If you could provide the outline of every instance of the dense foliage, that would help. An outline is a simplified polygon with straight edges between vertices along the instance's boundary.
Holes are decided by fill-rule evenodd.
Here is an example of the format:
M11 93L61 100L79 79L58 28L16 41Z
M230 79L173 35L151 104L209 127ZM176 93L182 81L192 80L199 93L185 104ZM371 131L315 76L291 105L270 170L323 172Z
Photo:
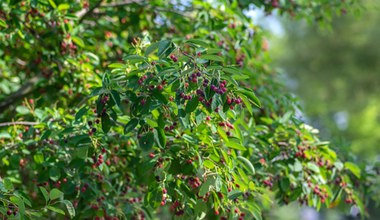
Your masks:
M260 7L269 13L274 9L282 13L319 21L328 20L331 14L349 8L352 1L314 1L310 4L303 1L197 1L89 1L2 1L0 13L1 38L0 121L1 154L0 171L0 211L3 218L26 219L44 218L56 219L68 217L79 219L164 219L173 216L184 219L261 219L263 210L268 209L273 200L283 205L294 201L314 207L334 207L345 203L358 207L364 215L363 194L354 188L366 183L361 171L354 163L341 161L327 143L319 140L317 136L318 131L303 123L295 114L298 110L295 99L284 91L269 63L268 46L263 28L254 23L244 14L251 6Z

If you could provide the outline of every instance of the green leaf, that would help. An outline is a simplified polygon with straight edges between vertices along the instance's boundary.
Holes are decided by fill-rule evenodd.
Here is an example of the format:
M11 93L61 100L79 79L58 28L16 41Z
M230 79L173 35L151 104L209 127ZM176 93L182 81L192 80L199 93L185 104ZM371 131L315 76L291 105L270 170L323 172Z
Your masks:
M11 139L12 137L9 133L5 132L1 132L0 135L0 139Z
M3 28L7 28L7 26L6 22L2 19L0 19L0 26L5 27Z
M149 118L146 118L145 121L149 126L153 127L157 127L158 125L158 123L156 121Z
M194 111L197 107L199 103L199 101L197 97L196 96L194 97L190 100L187 102L186 107L185 109L186 113L190 113Z
M237 198L242 195L243 195L243 192L239 190L235 189L228 193L228 198L231 200L233 200Z
M139 121L138 119L134 118L135 119L131 119L126 125L124 129L124 134L128 134L130 132L138 125Z
M88 109L87 107L85 107L81 108L76 114L75 117L75 121L77 121L83 117L83 115L85 115L87 113Z
M84 159L87 157L88 150L88 146L84 146L80 147L76 147L73 153L71 154L73 158L77 158Z
M166 136L164 130L162 128L158 128L157 126L155 134L156 140L160 147L163 148L166 146Z
M201 55L200 58L202 59L214 61L223 62L223 58L219 56L215 55L207 54L203 54L205 55Z
M208 53L206 54L219 54L217 53L224 51L222 49L218 48L208 48L206 52Z
M209 169L213 169L215 166L215 165L212 161L208 160L204 160L203 163L204 166Z
M135 63L147 60L147 58L142 56L136 55L127 55L129 56L125 56L123 59L126 61L130 61L131 63Z
M195 44L203 47L204 48L208 48L209 46L210 45L206 42L202 40L196 39L190 39L186 41L186 42Z
M110 130L111 126L111 121L108 114L103 114L101 118L102 125L102 129L104 133L106 133Z
M113 68L111 69L118 68L122 69L127 67L123 64L121 63L111 63L113 64L109 64L108 67L109 68Z
M145 51L145 56L147 56L156 50L159 46L159 42L155 42L157 43L153 43L149 46L147 48Z
M320 172L319 167L315 164L310 162L306 164L308 165L307 166L308 168L316 173L319 173Z
M14 188L13 184L9 178L4 178L3 182L5 189L9 191L13 191L14 189Z
M55 188L51 190L49 196L50 200L52 200L60 198L62 195L63 197L63 192L62 192L59 190Z
M351 162L345 162L344 165L345 168L349 170L358 178L360 178L361 174L361 170L360 169L357 165Z
M40 186L39 188L44 198L46 203L49 201L49 195L46 189L45 188Z
M120 94L115 90L111 90L111 96L116 104L120 107L121 101Z
M231 67L224 67L222 70L227 73L233 74L236 75L241 75L241 73L240 73L239 69Z
M238 92L250 99L253 103L255 105L258 107L261 107L261 104L259 100L256 96L252 90L245 88L240 88L236 91Z
M16 108L16 112L17 112L22 115L29 114L30 112L30 111L27 107L23 106L17 106Z
M209 176L206 181L202 184L199 190L199 196L204 196L205 194L213 189L213 185L215 184L215 180L217 179L213 178L215 177Z
M294 170L295 172L299 172L302 171L303 167L301 162L299 160L295 160L294 166Z
M154 134L152 132L148 132L139 139L139 144L141 148L145 151L146 151L150 150L153 146L154 142Z
M37 164L42 164L44 161L44 157L43 153L40 152L38 153L33 156L34 160Z
M10 199L11 202L15 204L16 204L19 209L19 211L21 214L22 215L26 214L25 213L25 206L24 201L20 198L15 196L11 196Z
M54 1L52 0L48 0L50 4L54 9L57 8L57 7Z
M253 110L251 105L248 99L246 99L248 98L244 96L240 96L240 97L242 100L246 108L251 115L253 115Z
M48 209L52 211L60 214L65 215L65 212L59 208L52 206L47 206L47 210Z
M217 130L218 133L223 140L227 143L229 142L228 138L225 131L220 127L218 127Z
M246 169L251 172L252 175L256 174L255 173L255 169L251 162L246 158L242 156L237 156L237 160L238 158L243 164Z
M60 169L54 166L55 167L51 167L49 171L49 175L50 179L54 181L58 181L61 175L60 170Z
M61 202L65 204L66 207L68 212L71 219L74 217L75 217L75 209L73 205L70 201L66 200L62 200Z
M61 3L63 4L59 4L58 9L58 11L61 11L66 10L70 8L70 5L65 3Z
M161 57L161 54L162 56L165 52L166 51L167 51L171 45L171 41L169 40L162 40L164 41L160 41L158 44L158 53L157 55Z
M288 178L287 177L283 177L280 181L280 189L284 192L285 192L289 189L290 185L290 182Z
M77 36L73 36L71 37L75 44L83 48L85 47L84 41L80 38Z
M240 144L233 141L229 141L225 143L226 146L233 149L244 151L246 150L246 148Z

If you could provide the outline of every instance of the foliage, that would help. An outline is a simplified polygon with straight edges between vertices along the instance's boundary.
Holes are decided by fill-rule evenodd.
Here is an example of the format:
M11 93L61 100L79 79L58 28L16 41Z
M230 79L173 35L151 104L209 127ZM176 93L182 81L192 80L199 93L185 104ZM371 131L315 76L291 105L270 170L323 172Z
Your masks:
M380 55L376 47L380 42L378 38L379 31L377 25L380 17L377 11L379 4L375 1L368 0L362 2L364 9L359 17L349 14L335 19L332 23L332 31L319 30L314 26L306 25L301 22L297 22L284 19L283 24L286 34L278 40L275 49L271 50L279 65L283 67L289 77L298 80L293 90L300 96L303 101L305 113L311 124L321 129L321 136L330 139L333 145L338 147L342 157L350 158L358 164L367 162L368 178L375 183L368 192L368 196L378 203L379 193L378 181L379 163L378 158L379 152L377 145L379 138L378 120L380 107L377 96L380 91L377 82L379 78L376 71L380 68L377 59ZM374 214L373 219L377 219L377 209L374 205L372 212Z
M353 163L339 160L336 153L317 137L317 130L305 124L294 115L297 110L296 100L284 91L270 67L265 33L261 27L252 23L243 12L249 5L244 1L219 1L207 2L194 0L190 2L142 1L111 2L45 1L15 2L10 0L1 2L1 90L0 103L2 126L0 143L1 203L0 211L3 217L18 219L50 218L103 219L123 219L168 218L168 215L184 219L227 219L262 219L261 211L270 207L272 199L283 205L295 201L315 207L336 207L341 200L356 206L365 214L360 191L354 189L356 184L364 183L361 169ZM254 1L254 5L269 12L275 8L284 13L294 13L318 20L329 17L329 13L352 4L349 0L338 5L317 1L310 5L302 5L304 1L282 2L270 2Z

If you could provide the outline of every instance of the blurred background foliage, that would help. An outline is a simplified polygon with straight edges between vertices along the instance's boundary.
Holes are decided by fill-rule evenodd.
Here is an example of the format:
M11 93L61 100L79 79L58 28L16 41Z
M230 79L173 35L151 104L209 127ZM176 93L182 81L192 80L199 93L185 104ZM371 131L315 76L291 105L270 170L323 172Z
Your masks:
M315 25L311 25L304 22L291 19L280 19L281 26L274 25L274 31L278 33L271 40L271 47L270 51L280 72L284 73L284 78L288 87L300 98L304 113L303 118L319 129L322 137L332 141L332 145L344 156L356 160L359 165L365 161L379 168L380 142L380 42L380 29L379 25L380 19L380 1L372 0L364 0L359 14L347 14L341 17L334 18L330 29L322 29ZM294 219L294 216L303 217L302 219L354 219L345 213L338 214L335 209L316 214L308 215L304 209L290 206L275 210L272 214L276 219ZM370 219L379 219L378 208L374 202L369 205ZM377 183L368 197L379 198L380 187ZM286 213L296 213L291 215Z
M282 20L285 35L275 40L275 46L271 50L279 67L288 75L288 86L296 92L301 98L307 119L315 126L319 128L325 138L335 141L335 145L350 147L359 158L374 161L378 157L380 137L380 100L379 95L380 71L380 29L378 24L380 20L380 1L368 0L363 2L363 9L360 15L349 14L333 19L331 32L325 29L321 30L318 26L287 20Z

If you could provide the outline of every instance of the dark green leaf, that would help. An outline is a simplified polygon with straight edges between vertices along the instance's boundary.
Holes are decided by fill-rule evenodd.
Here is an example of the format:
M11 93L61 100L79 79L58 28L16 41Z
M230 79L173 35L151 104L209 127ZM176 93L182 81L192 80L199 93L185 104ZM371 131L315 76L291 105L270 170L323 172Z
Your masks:
M203 54L205 55L201 55L200 58L202 59L214 61L223 62L223 58L219 56L215 55L207 54Z
M358 178L360 178L361 174L361 170L360 169L357 165L351 162L345 162L344 165L345 168L349 170Z
M245 88L239 88L237 91L242 94L249 98L253 103L254 104L258 107L261 107L261 104L259 100L256 96L253 91Z
M165 52L166 51L168 50L171 45L171 41L169 40L162 40L164 41L160 41L158 44L158 55L160 58L162 54L163 55Z
M74 217L75 217L75 209L73 205L70 201L66 200L62 200L61 202L65 204L66 207L68 212L71 219Z
M250 171L253 176L255 173L255 169L251 162L246 158L242 156L238 156L237 158L241 161L244 167L249 171Z
M194 97L190 100L187 102L185 111L187 112L185 113L190 113L194 111L197 107L199 102L198 98L196 96Z
M290 185L290 182L288 178L286 177L282 177L284 178L280 179L280 189L284 192L285 192L289 189Z
M103 132L106 133L110 130L111 126L111 121L108 114L103 114L101 118L102 128Z
M231 200L233 200L237 198L242 195L243 195L243 192L239 190L237 190L235 189L228 193L228 198Z
M130 132L138 125L139 121L138 119L134 118L130 120L127 124L124 129L124 134L128 134Z
M52 206L47 206L48 209L52 211L60 214L65 215L65 212L59 208Z
M153 146L154 142L154 134L151 132L149 132L145 134L139 139L139 144L141 148L145 151L146 151L150 150Z
M55 188L51 190L49 196L50 200L58 199L59 198L63 196L63 192L62 192L59 190Z
M50 179L54 181L58 181L61 175L60 170L60 169L54 166L55 167L51 167L49 171L49 175Z
M18 209L19 207L19 213L20 211L21 215L24 215L25 213L25 206L24 201L20 198L15 196L11 196L10 199L10 201L17 205Z
M71 36L71 37L75 44L83 48L85 47L84 41L80 38L76 36Z
M44 198L46 203L49 201L49 195L46 189L45 188L40 186L39 188Z
M198 39L190 39L185 42L188 42L201 46L205 48L208 48L209 46L209 45L206 41Z
M156 135L156 140L160 147L163 148L166 146L166 138L164 130L161 128L156 128L155 137Z
M83 117L83 115L84 115L88 112L88 108L87 107L83 107L76 113L75 118L76 122L77 121Z
M153 43L146 49L145 54L145 56L147 56L153 52L158 48L159 44L159 42L155 42L157 43Z

